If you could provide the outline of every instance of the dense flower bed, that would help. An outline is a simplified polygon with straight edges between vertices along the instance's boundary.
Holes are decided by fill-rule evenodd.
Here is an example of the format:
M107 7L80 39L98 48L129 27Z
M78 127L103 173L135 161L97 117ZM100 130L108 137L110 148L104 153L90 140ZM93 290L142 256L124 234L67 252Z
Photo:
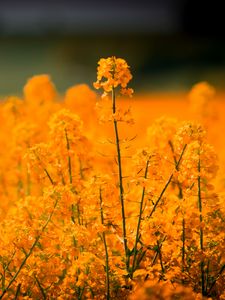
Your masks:
M0 217L0 299L194 299L225 299L225 200L224 196L225 176L223 138L219 105L215 100L215 89L205 82L193 86L187 100L181 100L183 107L171 98L166 101L152 102L146 96L144 101L134 97L130 100L123 98L134 93L128 86L132 77L130 69L125 60L111 57L99 61L97 77L94 87L104 91L101 97L85 84L69 88L63 98L58 95L48 75L33 76L25 85L23 98L9 97L0 104ZM172 116L163 116L153 120L154 112L170 108L174 104ZM189 117L189 121L184 120L184 113Z

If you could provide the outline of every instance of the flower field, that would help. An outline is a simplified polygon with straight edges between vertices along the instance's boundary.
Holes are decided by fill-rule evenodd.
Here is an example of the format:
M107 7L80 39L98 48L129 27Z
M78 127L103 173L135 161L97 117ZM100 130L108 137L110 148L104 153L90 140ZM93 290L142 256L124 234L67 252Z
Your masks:
M55 87L48 75L38 75L29 79L23 88L23 98L11 96L0 103L0 270L0 299L128 299L132 300L169 299L225 299L225 141L224 137L225 127L224 117L225 109L224 94L216 92L212 86L205 82L196 83L189 93L136 95L132 88L132 71L124 59L112 57L99 60L94 88L83 84L71 87L62 95L58 95Z

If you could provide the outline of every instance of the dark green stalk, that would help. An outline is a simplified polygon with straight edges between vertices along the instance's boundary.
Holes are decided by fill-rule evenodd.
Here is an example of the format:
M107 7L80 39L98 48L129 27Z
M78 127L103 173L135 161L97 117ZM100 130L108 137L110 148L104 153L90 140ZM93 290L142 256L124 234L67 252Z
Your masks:
M125 256L126 260L126 268L129 273L129 259L127 242L126 225L125 209L124 200L124 190L123 185L122 166L121 153L120 146L120 142L119 137L117 120L115 118L114 121L114 127L116 143L117 155L118 169L119 173L118 175L119 183L120 201L121 207L122 223L123 239ZM116 103L115 90L113 86L112 89L112 110L114 115L116 112Z
M44 300L47 299L46 296L45 292L41 284L36 276L34 276L40 290Z
M202 220L203 222L202 213L202 204L201 187L201 177L199 174L198 179L198 203L199 211L200 229L200 248L203 252L204 249L203 244L203 235ZM204 261L202 260L200 264L201 272L201 277L202 293L203 297L205 294L205 282L204 265ZM201 168L200 159L199 157L198 166L198 171L200 175Z
M68 153L67 162L68 160L68 169L69 181L71 185L73 183L72 168L71 156L70 156L69 152L71 148L70 149L70 144L66 128L65 130L66 144L66 145ZM77 204L77 212L78 220L78 224L81 225L80 214L80 210L78 202ZM75 191L74 187L73 188Z
M82 179L84 179L84 173L83 175L84 172L83 171L82 162L80 158L79 159L80 173L81 180Z
M24 185L22 180L21 179L21 178L18 179L17 188L17 194L19 199L21 195L21 190L23 189ZM17 166L18 171L20 174L22 169L22 165L21 161L20 161Z
M171 182L174 175L174 173L172 173L169 178L164 187L162 191L154 205L152 210L148 217L150 218L152 216L164 194L168 187ZM176 169L180 167L179 166L181 162L181 160L183 156L187 146L187 144L185 144L182 151L180 156L176 164Z
M22 269L25 265L28 259L31 255L34 249L37 245L40 239L42 234L45 230L51 220L53 214L58 202L58 199L57 199L54 205L54 207L47 220L43 226L40 233L35 239L35 240L30 249L25 256L17 271L12 278L5 289L4 287L4 291L3 289L1 296L0 294L0 299L2 299L9 289L14 282L16 280Z
M225 269L225 263L221 268L217 275L216 277L215 275L215 278L210 287L207 293L209 296L210 294L210 293L217 281L224 271Z
M199 214L200 226L201 224L202 225L203 218L202 217L202 204L201 187L201 176L198 176L198 203L200 215ZM203 250L203 231L202 226L201 226L200 227L200 249ZM199 159L198 166L198 171L199 173L201 169L200 166L200 161Z
M157 249L159 256L160 264L162 273L163 275L165 271L164 268L162 258L162 251L161 253L162 243L161 245L157 239L157 244L158 248Z
M72 177L72 171L71 156L69 155L70 147L69 139L68 136L66 128L65 130L66 144L67 146L68 156L67 160L68 158L68 170L70 183L71 185L73 180Z
M3 273L1 273L1 287L3 291L5 287L6 273L7 270L8 272L12 278L12 275L10 271L9 272L9 267L11 263L12 262L14 257L16 253L16 251L14 251L11 257L7 263L7 264L3 262L2 265L3 269Z
M182 272L184 272L185 260L185 220L183 216L182 223ZM176 158L174 149L173 144L169 139L169 142L168 142L172 152L173 157L176 170L179 171L179 166ZM178 198L182 200L183 198L183 192L182 187L179 181L177 180L176 184L177 184L179 190L178 197Z
M153 214L155 212L156 208L158 205L163 196L169 185L174 175L173 173L172 173L169 178L162 191L160 195L154 205L151 212L148 217L150 218Z
M18 299L20 292L21 286L21 282L20 285L19 283L16 291L15 300Z
M152 267L154 265L159 254L159 253L157 250L152 261L151 266ZM162 246L162 245L166 238L166 237L165 235L160 243L157 242L157 245L160 250Z
M176 170L179 171L179 166L175 155L174 148L174 147L171 141L169 139L169 142L168 142L172 152L173 157ZM181 199L183 198L183 194L182 187L179 181L176 182L176 183L178 187L179 191L178 197Z
M31 193L31 181L30 174L27 169L27 185L26 194L28 197Z
M83 294L84 294L85 286L83 287L79 290L78 300L82 300Z
M52 185L54 185L55 184L48 171L44 166L43 169L48 178ZM42 166L42 163L40 157L34 152L35 155L37 159L40 163Z
M145 194L145 189L146 191L145 185L142 190L142 194L140 203L139 214L138 222L137 226L135 242L134 247L134 255L133 259L132 268L130 274L131 279L133 278L133 274L136 269L136 259L138 251L137 250L137 246L139 238L139 235L141 223L143 210L143 206ZM146 179L147 177L149 164L149 160L147 160L146 165L144 177Z
M49 179L49 181L50 181L53 186L54 184L54 182L51 177L49 173L45 167L44 170L46 174Z
M184 272L185 262L185 237L186 239L185 234L185 220L183 216L182 225L182 272Z
M106 299L109 300L110 300L110 287L109 270L109 258L107 245L105 232L103 232L102 235L103 245L104 243L105 255L106 265L105 269L106 275ZM101 222L103 226L104 224L104 217L102 203L102 197L101 188L100 191L100 204Z
M210 259L208 259L206 272L206 276L205 291L207 292L209 280L209 273Z

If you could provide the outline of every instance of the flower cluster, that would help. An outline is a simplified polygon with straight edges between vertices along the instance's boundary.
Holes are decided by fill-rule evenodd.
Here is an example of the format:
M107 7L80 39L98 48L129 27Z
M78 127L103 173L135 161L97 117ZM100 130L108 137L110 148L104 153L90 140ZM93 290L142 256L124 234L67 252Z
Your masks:
M113 57L99 60L97 81L94 86L112 94L113 104L105 98L101 100L86 84L70 87L61 99L48 75L36 76L27 81L22 98L10 97L0 103L0 124L3 129L0 134L0 229L0 299L59 299L63 300L114 299L225 299L225 239L224 235L225 221L225 160L223 139L219 139L224 127L223 117L215 119L211 125L215 130L208 130L199 122L203 115L196 117L196 112L191 115L192 121L185 121L180 112L186 112L188 103L179 101L179 106L172 116L159 117L155 112L161 110L161 105L147 98L143 101L129 101L129 108L122 98L116 99L115 89L121 88L123 93L131 93L127 86L132 76L125 60ZM206 84L198 86L198 100L202 94L201 90L207 90L203 94L204 99L211 100L211 91ZM96 115L96 101L104 107L104 115ZM135 125L130 112L131 103L134 108ZM166 99L164 104L170 106L171 99ZM99 125L99 120L109 122Z
M101 88L107 93L120 86L121 88L120 93L124 95L128 95L131 96L133 92L134 91L130 88L126 88L129 82L132 78L127 62L123 59L121 58L117 58L113 56L105 59L100 59L98 63L97 76L97 80L94 84L94 87L97 89Z

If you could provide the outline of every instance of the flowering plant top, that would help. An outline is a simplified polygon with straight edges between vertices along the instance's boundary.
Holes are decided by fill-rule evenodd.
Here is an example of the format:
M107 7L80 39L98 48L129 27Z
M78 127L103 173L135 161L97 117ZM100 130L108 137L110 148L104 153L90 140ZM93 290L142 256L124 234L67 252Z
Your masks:
M120 92L122 95L126 95L131 96L133 93L133 89L129 88L127 88L127 86L132 77L129 66L125 60L121 58L117 58L114 56L107 58L101 58L98 63L97 74L97 80L94 84L94 88L98 89L102 88L104 90L104 94L106 94L116 88L120 86L121 87Z

